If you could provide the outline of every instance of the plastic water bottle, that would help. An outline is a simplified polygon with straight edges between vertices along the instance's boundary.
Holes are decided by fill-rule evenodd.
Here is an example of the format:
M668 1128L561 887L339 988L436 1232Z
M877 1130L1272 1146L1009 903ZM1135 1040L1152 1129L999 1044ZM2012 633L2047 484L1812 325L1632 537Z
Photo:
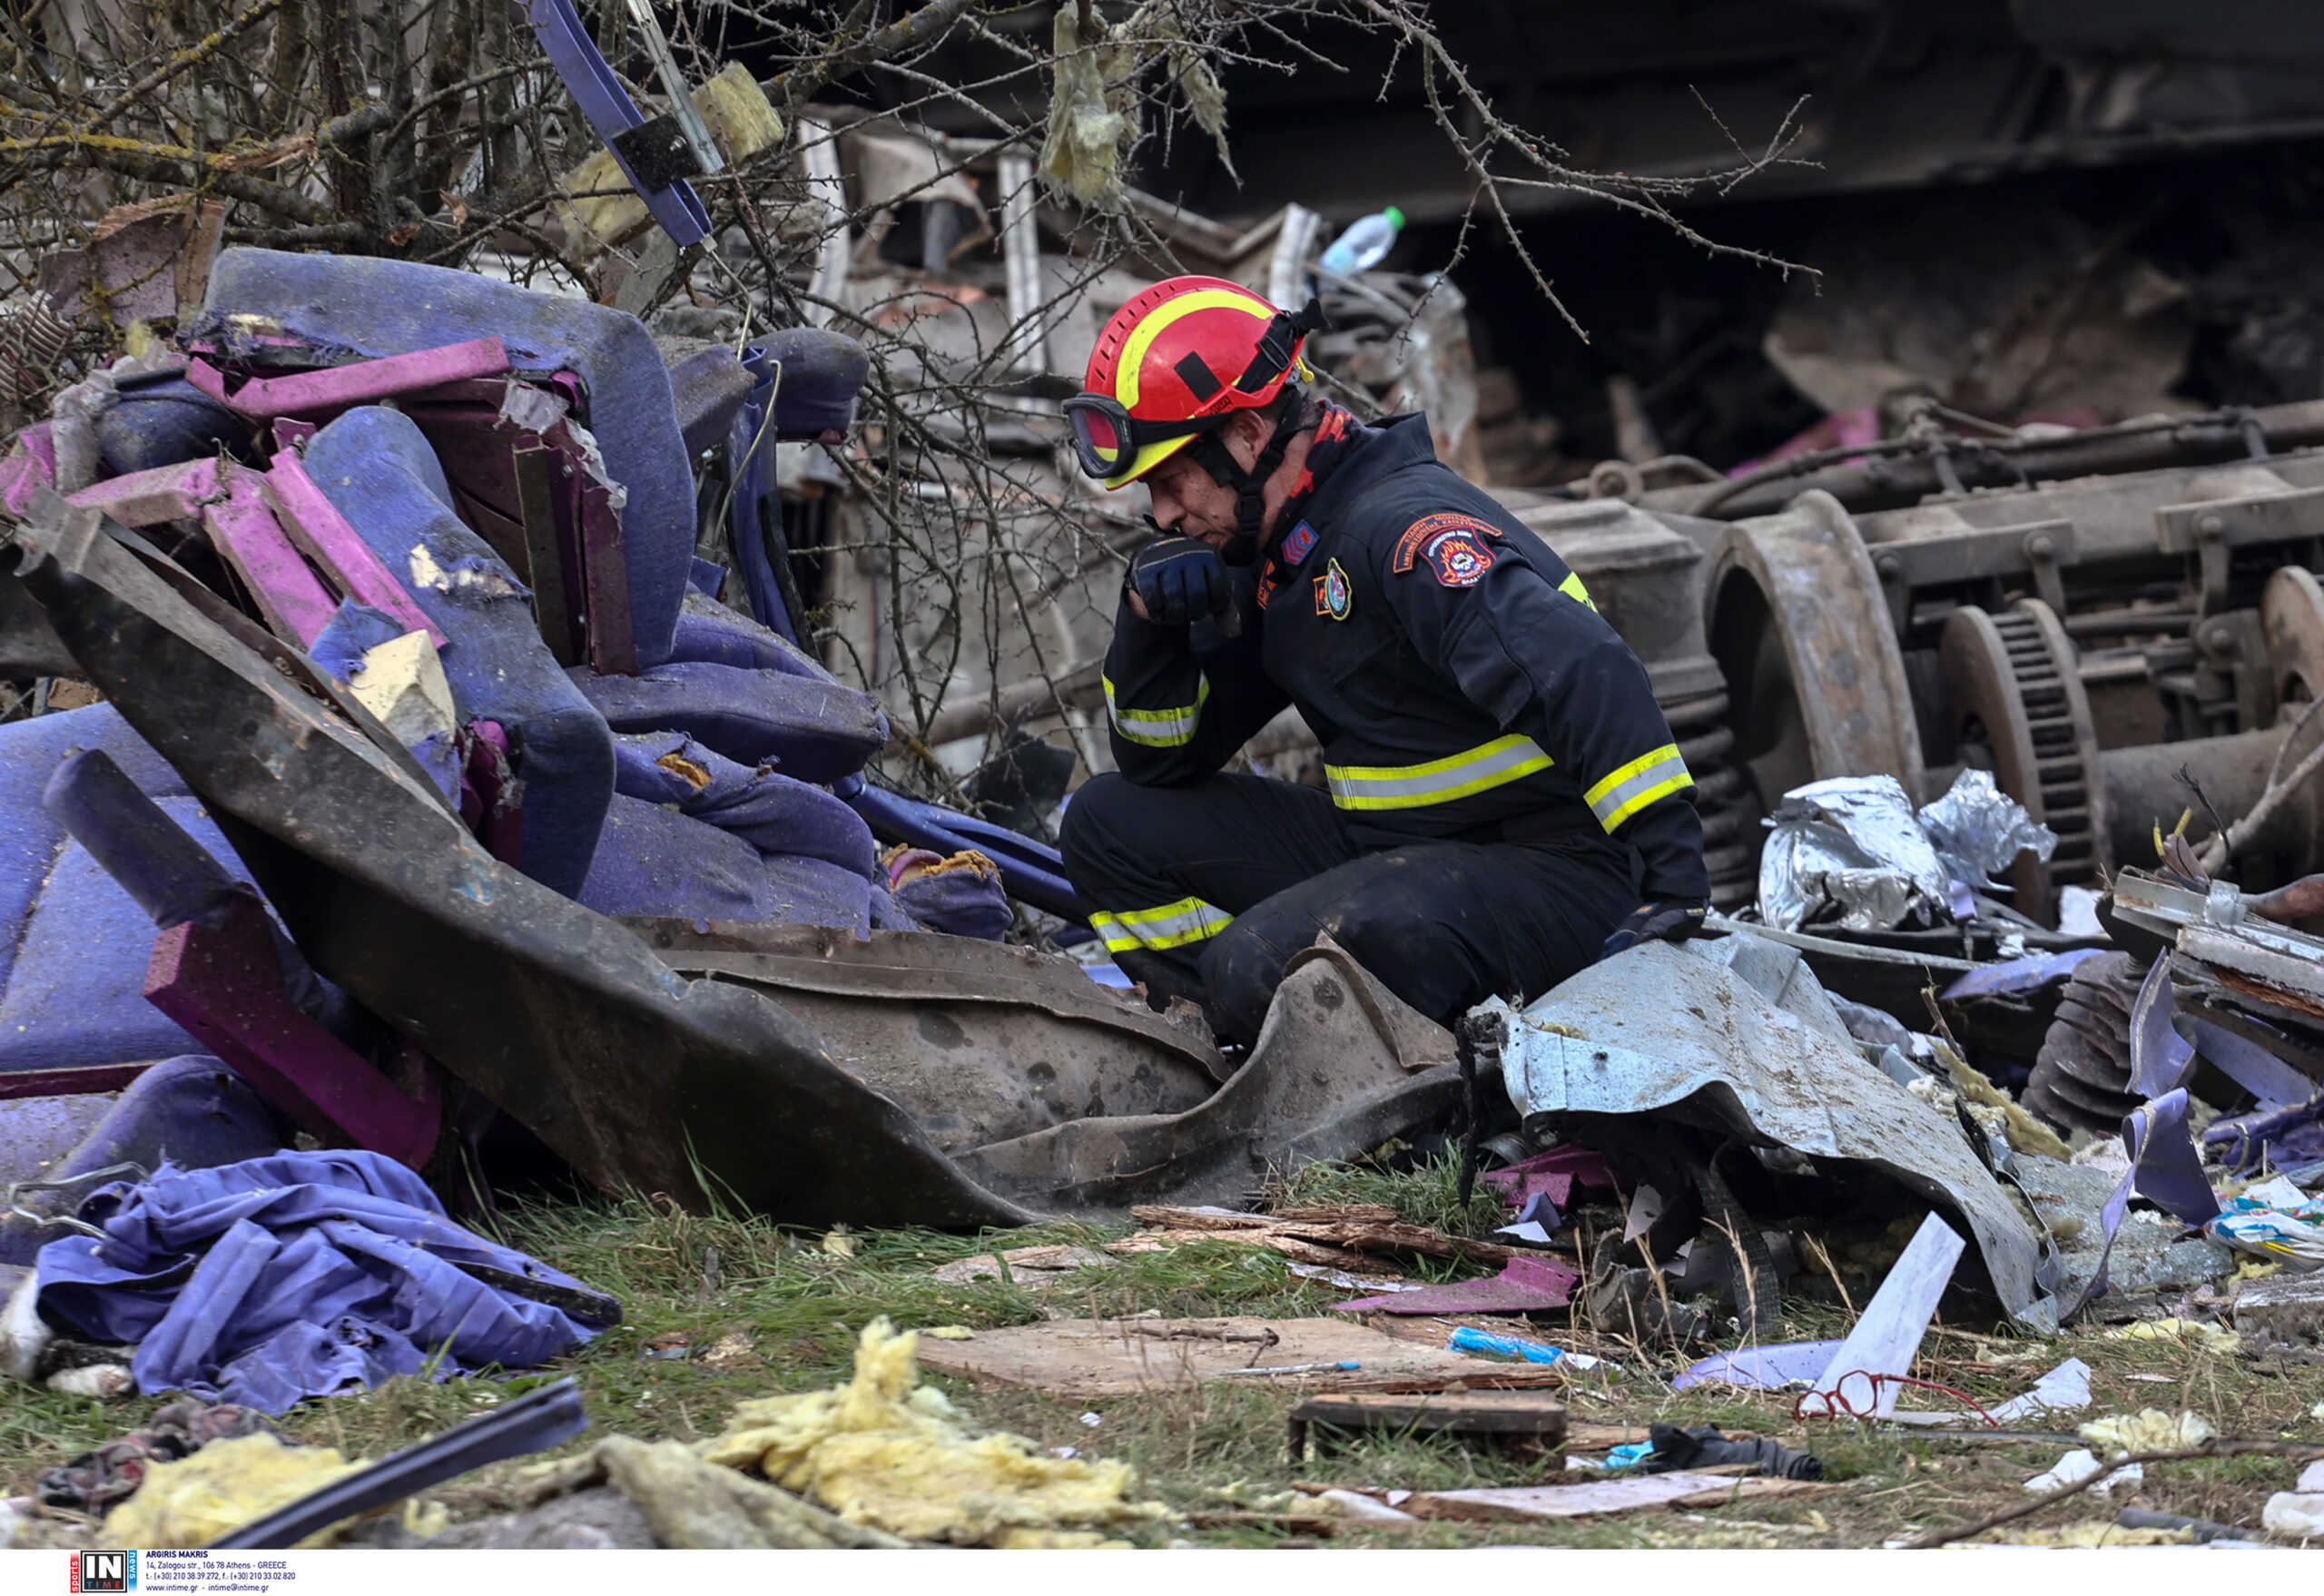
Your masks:
M1345 278L1374 267L1388 254L1405 220L1400 210L1392 206L1354 222L1338 236L1320 258L1322 269Z

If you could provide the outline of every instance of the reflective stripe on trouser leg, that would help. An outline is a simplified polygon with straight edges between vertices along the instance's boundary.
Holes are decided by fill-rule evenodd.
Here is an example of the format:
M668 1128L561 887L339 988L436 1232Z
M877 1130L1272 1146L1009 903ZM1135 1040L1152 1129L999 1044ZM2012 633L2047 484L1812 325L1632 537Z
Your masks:
M1152 909L1110 913L1093 911L1089 921L1109 953L1137 950L1158 952L1206 941L1229 927L1235 917L1199 899L1189 897Z
M1616 769L1585 792L1585 800L1607 832L1610 833L1644 807L1694 784L1676 744L1667 744Z
M1444 758L1415 765L1397 767L1326 765L1325 771L1334 803L1345 810L1397 810L1448 803L1502 785L1552 765L1551 757L1529 738L1514 734Z

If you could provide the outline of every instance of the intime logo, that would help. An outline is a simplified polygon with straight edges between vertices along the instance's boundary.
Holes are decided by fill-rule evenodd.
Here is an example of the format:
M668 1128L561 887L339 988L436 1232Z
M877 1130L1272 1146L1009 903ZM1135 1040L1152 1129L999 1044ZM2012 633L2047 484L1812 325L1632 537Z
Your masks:
M137 1552L124 1550L92 1550L73 1553L69 1590L73 1592L103 1593L128 1593L137 1590Z

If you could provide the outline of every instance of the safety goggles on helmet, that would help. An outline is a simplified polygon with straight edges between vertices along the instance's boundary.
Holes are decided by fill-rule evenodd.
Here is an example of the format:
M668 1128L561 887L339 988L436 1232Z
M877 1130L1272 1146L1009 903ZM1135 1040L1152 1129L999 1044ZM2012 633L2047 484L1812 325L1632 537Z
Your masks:
M1127 471L1141 449L1155 444L1213 430L1231 419L1233 412L1225 410L1177 422L1140 421L1111 396L1084 392L1064 401L1063 411L1070 425L1075 454L1084 472L1096 478L1112 478Z

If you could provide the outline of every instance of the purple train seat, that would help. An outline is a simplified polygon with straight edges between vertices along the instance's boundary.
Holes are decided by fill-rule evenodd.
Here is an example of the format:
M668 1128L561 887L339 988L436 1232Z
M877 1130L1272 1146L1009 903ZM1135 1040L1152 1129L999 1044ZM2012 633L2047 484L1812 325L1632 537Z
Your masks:
M448 485L426 438L409 418L384 407L350 409L314 436L305 451L305 470L450 641L440 657L462 721L492 720L506 729L524 792L522 869L567 897L578 894L587 875L614 784L612 739L605 720L560 669L536 626L527 592L488 544L454 514Z
M0 1089L13 1095L112 1089L133 1077L136 1063L196 1052L198 1044L142 996L155 939L154 921L42 807L42 793L51 775L72 748L103 749L172 818L237 876L248 876L241 862L179 775L105 704L0 725Z
M580 379L608 475L627 490L622 520L635 637L642 665L667 660L697 530L694 480L666 368L643 322L612 308L529 291L467 272L403 261L234 248L222 253L212 270L205 312L192 332L233 349L249 335L229 318L252 316L320 349L372 357L407 354L484 337L499 337L516 370L531 376L570 370Z

